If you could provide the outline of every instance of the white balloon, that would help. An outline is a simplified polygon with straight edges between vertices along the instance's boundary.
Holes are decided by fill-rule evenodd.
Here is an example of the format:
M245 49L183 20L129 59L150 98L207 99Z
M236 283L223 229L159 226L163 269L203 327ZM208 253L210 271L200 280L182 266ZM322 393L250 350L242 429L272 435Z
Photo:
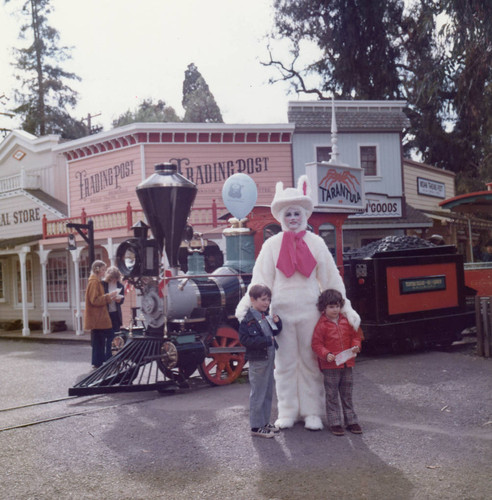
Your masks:
M237 173L229 177L224 184L222 190L222 196L224 204L233 216L240 220L250 213L256 203L257 197L257 187L252 178L245 174L241 173Z

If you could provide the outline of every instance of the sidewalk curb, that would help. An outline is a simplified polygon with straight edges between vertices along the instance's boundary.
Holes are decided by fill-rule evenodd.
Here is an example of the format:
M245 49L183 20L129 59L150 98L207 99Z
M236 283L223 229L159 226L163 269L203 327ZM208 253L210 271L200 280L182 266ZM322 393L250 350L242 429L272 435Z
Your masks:
M26 336L22 335L22 331L19 330L11 331L0 330L0 340L8 340L28 342L53 343L64 344L74 343L77 344L90 344L91 341L90 334L86 333L82 335L78 335L73 331L69 331L45 334L36 332Z

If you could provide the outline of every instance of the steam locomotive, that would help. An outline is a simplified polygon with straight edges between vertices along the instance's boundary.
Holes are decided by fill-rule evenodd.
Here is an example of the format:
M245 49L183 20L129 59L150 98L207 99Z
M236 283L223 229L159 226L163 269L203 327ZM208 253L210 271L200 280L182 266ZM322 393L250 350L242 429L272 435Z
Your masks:
M244 349L239 342L237 321L234 314L237 303L247 290L254 261L254 247L249 235L231 233L227 238L227 254L234 255L234 247L241 246L241 260L220 267L210 274L205 273L204 258L198 251L190 255L187 274L179 274L178 255L182 240L191 240L193 233L187 221L197 190L196 186L178 173L176 165L165 163L156 165L154 173L136 187L136 192L149 225L139 221L133 228L134 236L119 245L116 255L116 263L125 279L137 289L141 299L140 314L134 323L125 333L129 341L104 365L69 390L69 395L141 390L166 390L170 387L187 386L187 379L198 369L203 379L213 386L229 384L238 378L245 364ZM168 268L164 272L162 264L163 249L169 262ZM153 238L149 238L149 228L152 232Z
M187 385L189 377L198 369L203 379L213 386L229 384L238 378L245 364L244 349L239 343L237 321L234 316L236 306L246 291L254 264L255 254L252 234L230 232L226 237L226 263L211 273L206 273L202 254L194 251L190 254L187 274L179 274L178 255L182 241L191 240L194 234L186 222L197 191L196 186L178 173L175 164L156 164L154 173L137 186L137 195L149 225L139 221L133 228L134 236L119 245L116 256L117 265L127 281L138 290L141 298L139 325L131 327L126 332L129 341L105 364L69 390L69 395L124 391L149 390L163 391ZM375 248L363 249L344 258L345 284L354 309L360 313L366 341L372 344L385 343L389 345L406 344L415 347L432 344L448 345L459 338L463 329L474 325L474 311L467 307L466 298L468 291L464 284L463 260L454 247L415 244L416 238L398 237L399 243L380 240ZM164 251L170 264L163 271L162 258ZM154 236L149 239L149 228Z

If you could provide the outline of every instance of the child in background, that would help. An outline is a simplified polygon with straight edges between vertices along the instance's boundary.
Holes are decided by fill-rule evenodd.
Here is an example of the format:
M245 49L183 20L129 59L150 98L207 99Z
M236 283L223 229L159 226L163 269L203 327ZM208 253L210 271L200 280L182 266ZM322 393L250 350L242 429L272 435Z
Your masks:
M341 294L336 290L329 289L322 292L318 300L317 306L321 316L315 328L312 339L312 348L318 358L319 366L323 374L326 397L326 410L329 429L336 436L344 435L340 414L339 395L346 427L352 433L361 434L362 430L357 420L352 401L353 379L352 369L355 364L355 355L360 352L361 347L362 331L356 332L349 323L346 317L339 313L344 304L344 300ZM347 350L352 350L347 355L352 356L338 366L335 359L338 354Z
M277 315L269 316L268 311L271 300L271 290L266 286L259 283L250 288L249 293L251 306L239 326L239 335L241 344L246 348L246 358L249 363L250 401L250 419L251 435L260 437L271 438L281 430L270 423L271 410L273 394L275 349L279 347L273 337L279 334L282 328L281 320Z

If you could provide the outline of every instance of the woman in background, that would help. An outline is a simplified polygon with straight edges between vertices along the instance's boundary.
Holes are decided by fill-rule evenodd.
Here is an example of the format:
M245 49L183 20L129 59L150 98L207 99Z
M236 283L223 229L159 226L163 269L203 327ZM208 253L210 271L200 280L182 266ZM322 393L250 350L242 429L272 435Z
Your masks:
M106 271L106 264L100 260L95 260L92 265L85 296L85 301L84 324L85 329L91 331L92 358L92 363L93 369L98 368L111 356L111 344L113 333L111 319L108 310L108 304L114 302L118 293L117 289L106 294L101 280Z
M120 282L121 278L121 274L118 268L114 266L110 266L107 270L103 280L103 284L105 292L108 293L112 292L116 290L117 294L115 301L108 303L108 309L111 320L113 333L113 339L115 333L119 332L122 324L122 315L121 306L124 301L124 285ZM122 295L122 298L118 297Z

